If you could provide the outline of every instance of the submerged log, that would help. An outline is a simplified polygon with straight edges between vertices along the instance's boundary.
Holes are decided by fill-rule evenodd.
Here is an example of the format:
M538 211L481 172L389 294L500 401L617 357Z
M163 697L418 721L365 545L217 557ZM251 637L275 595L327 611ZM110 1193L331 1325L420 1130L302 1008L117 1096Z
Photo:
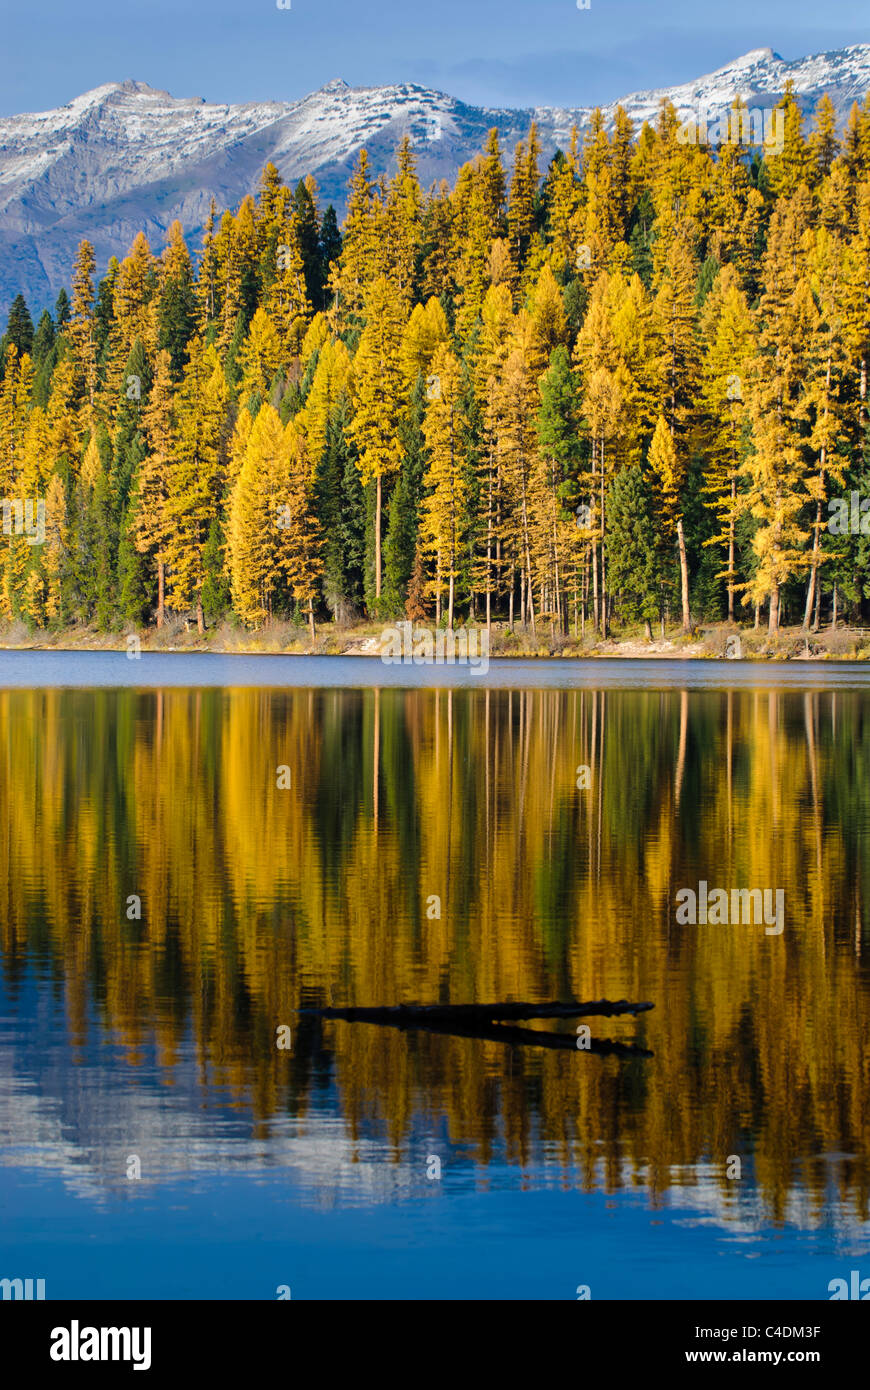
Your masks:
M651 1002L601 1001L540 1004L521 1003L484 1005L406 1005L387 1007L307 1008L298 1012L309 1017L366 1023L406 1030L418 1030L451 1036L493 1041L507 1045L562 1050L582 1051L604 1056L609 1055L650 1058L654 1054L636 1044L604 1039L588 1039L582 1048L578 1048L577 1038L571 1033L553 1033L505 1025L504 1020L543 1018L572 1018L587 1015L611 1016L628 1013L634 1015L654 1008Z
M404 1023L429 1023L440 1021L479 1023L548 1018L570 1018L593 1015L606 1016L641 1013L653 1009L654 1003L600 1000L584 1002L465 1004L461 1005L402 1005L382 1007L330 1007L302 1009L299 1013L346 1020L390 1023L400 1026Z

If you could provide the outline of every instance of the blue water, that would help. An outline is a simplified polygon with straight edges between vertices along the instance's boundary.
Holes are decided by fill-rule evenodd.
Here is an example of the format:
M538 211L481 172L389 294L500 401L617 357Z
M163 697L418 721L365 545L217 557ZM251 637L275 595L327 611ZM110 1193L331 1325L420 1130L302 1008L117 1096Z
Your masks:
M283 1285L298 1299L575 1299L581 1285L595 1298L827 1299L830 1280L870 1274L865 1067L870 899L869 668L853 663L758 664L708 661L496 661L482 677L461 668L388 667L371 658L0 652L0 1019L0 1278L43 1278L50 1298L274 1299ZM402 1034L335 1022L295 1039L292 1059L275 1066L273 1022L315 1002L372 1004L373 978L385 1001L565 997L579 977L582 998L651 998L654 1012L595 1022L593 1034L641 1044L649 1055L624 1060ZM793 914L782 940L743 936L733 947L672 928L668 887L723 875L765 846L784 875ZM575 765L589 759L600 779L593 798L576 797ZM293 795L275 800L274 771L286 755L294 767ZM422 910L433 884L454 890L441 921ZM142 924L124 921L123 902L134 886L146 896ZM735 1150L744 1164L741 1182L722 1183L722 1156ZM438 699L437 685L494 693Z
M459 663L452 665L387 664L376 657L233 655L205 653L145 653L131 659L126 652L44 651L0 651L0 688L61 687L138 687L142 688L213 687L359 688L364 687L444 688L659 689L865 689L870 687L870 663L826 661L761 662L728 660L599 658L584 660L491 658L486 670Z

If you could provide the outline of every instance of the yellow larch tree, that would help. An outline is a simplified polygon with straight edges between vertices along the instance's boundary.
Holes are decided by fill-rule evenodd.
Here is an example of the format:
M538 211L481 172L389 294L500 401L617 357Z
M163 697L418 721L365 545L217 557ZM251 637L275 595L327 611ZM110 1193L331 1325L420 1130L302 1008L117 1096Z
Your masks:
M73 271L71 313L67 334L70 341L78 396L82 406L81 428L93 428L98 379L96 327L94 312L95 294L93 278L96 265L94 249L90 242L83 240L79 246Z
M241 399L258 403L266 399L274 377L282 361L282 347L278 331L272 317L260 306L254 314L238 358L242 373L240 391Z
M312 462L316 466L325 449L330 422L344 394L349 393L352 374L352 362L345 344L339 339L327 338L320 350L310 390L304 408L296 417L298 427L303 431Z
M176 447L173 413L173 388L170 352L163 350L156 355L154 378L142 422L147 449L139 466L133 529L134 542L139 553L153 552L157 570L158 586L156 622L158 628L163 626L165 615L166 569L175 523L170 507L171 486Z
M364 484L375 483L375 535L374 593L376 602L381 596L381 574L383 478L399 471L403 455L399 435L399 423L404 406L405 390L399 356L404 327L401 301L385 277L381 276L370 285L365 302L367 322L353 363L356 408L350 428L351 437L356 446L358 467Z
M448 345L442 344L436 350L431 363L431 383L428 395L424 423L428 460L424 476L425 497L423 502L421 528L425 551L436 558L436 577L430 591L436 595L437 621L441 619L443 587L447 585L447 620L449 628L453 628L456 580L458 576L460 551L468 528L468 502L469 488L466 459L462 444L461 417L461 382L459 365Z
M727 263L720 271L705 304L701 318L701 335L704 346L702 362L702 395L706 413L704 491L706 504L716 513L719 530L704 544L724 547L727 555L726 566L716 577L726 579L729 623L735 619L734 601L737 576L735 566L738 474L742 455L742 438L746 407L745 397L747 365L755 350L754 329L746 297L741 288L736 267Z
M227 540L229 566L234 607L244 621L258 625L272 620L274 596L279 587L290 535L291 510L288 442L278 412L267 402L260 409L251 427L241 467L230 500Z
M759 306L758 350L749 365L747 402L754 447L740 468L746 485L741 497L741 509L749 511L758 523L753 541L757 570L744 587L747 597L758 605L768 600L768 628L773 635L779 630L781 592L786 581L807 567L806 542L809 534L802 522L802 512L812 498L808 482L811 466L808 442L812 404L806 389L809 372L808 349L818 330L818 314L805 274L805 259L802 248L805 202L799 189L794 198L784 199L774 212L764 264L765 293Z

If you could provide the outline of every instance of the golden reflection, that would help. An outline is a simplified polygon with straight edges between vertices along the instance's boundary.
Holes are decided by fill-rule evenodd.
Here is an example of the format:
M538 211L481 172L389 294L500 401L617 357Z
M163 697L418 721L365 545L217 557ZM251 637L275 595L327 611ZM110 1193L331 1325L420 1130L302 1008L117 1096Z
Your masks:
M726 1157L742 1155L776 1217L799 1184L820 1220L833 1170L841 1199L863 1218L868 1208L869 982L865 933L870 817L867 700L855 693L478 690L269 690L43 691L0 692L2 951L10 979L29 960L65 986L71 1049L82 1045L93 1006L134 1066L154 1038L168 1085L189 1034L196 1040L203 1086L228 1085L239 1104L252 1104L261 1133L279 1108L303 1114L331 1057L349 1134L377 1123L402 1156L412 1125L447 1117L450 1135L485 1163L498 1144L520 1165L543 1153L586 1186L642 1184L655 1194L693 1180L691 1165L710 1163L727 1198ZM593 1035L639 1041L655 1055L646 1061L508 1048L491 1041L407 1034L365 1025L297 1019L301 1006L603 998L655 1001L655 1011L636 1020L592 1020ZM729 887L785 888L786 924L781 938L755 928L677 926L675 893L704 879ZM284 1054L274 1044L277 1025L291 1023L295 1046ZM131 895L141 897L141 921L128 914ZM590 786L578 788L578 766L591 769ZM278 787L278 767L290 768L290 788Z

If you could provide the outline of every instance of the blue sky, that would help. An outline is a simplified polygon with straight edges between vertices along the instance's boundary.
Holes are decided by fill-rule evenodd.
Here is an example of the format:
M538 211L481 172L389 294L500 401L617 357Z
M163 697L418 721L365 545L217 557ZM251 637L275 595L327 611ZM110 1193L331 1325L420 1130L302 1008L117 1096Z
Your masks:
M433 86L472 103L500 105L578 105L613 99L641 87L667 85L704 73L753 48L769 46L787 58L870 40L867 0L725 0L713 5L694 0L591 0L590 10L578 10L576 0L292 0L290 9L281 10L273 0L38 0L0 0L0 113L47 109L104 82L136 78L180 96L199 95L214 101L294 99L338 76L357 86L407 80Z

